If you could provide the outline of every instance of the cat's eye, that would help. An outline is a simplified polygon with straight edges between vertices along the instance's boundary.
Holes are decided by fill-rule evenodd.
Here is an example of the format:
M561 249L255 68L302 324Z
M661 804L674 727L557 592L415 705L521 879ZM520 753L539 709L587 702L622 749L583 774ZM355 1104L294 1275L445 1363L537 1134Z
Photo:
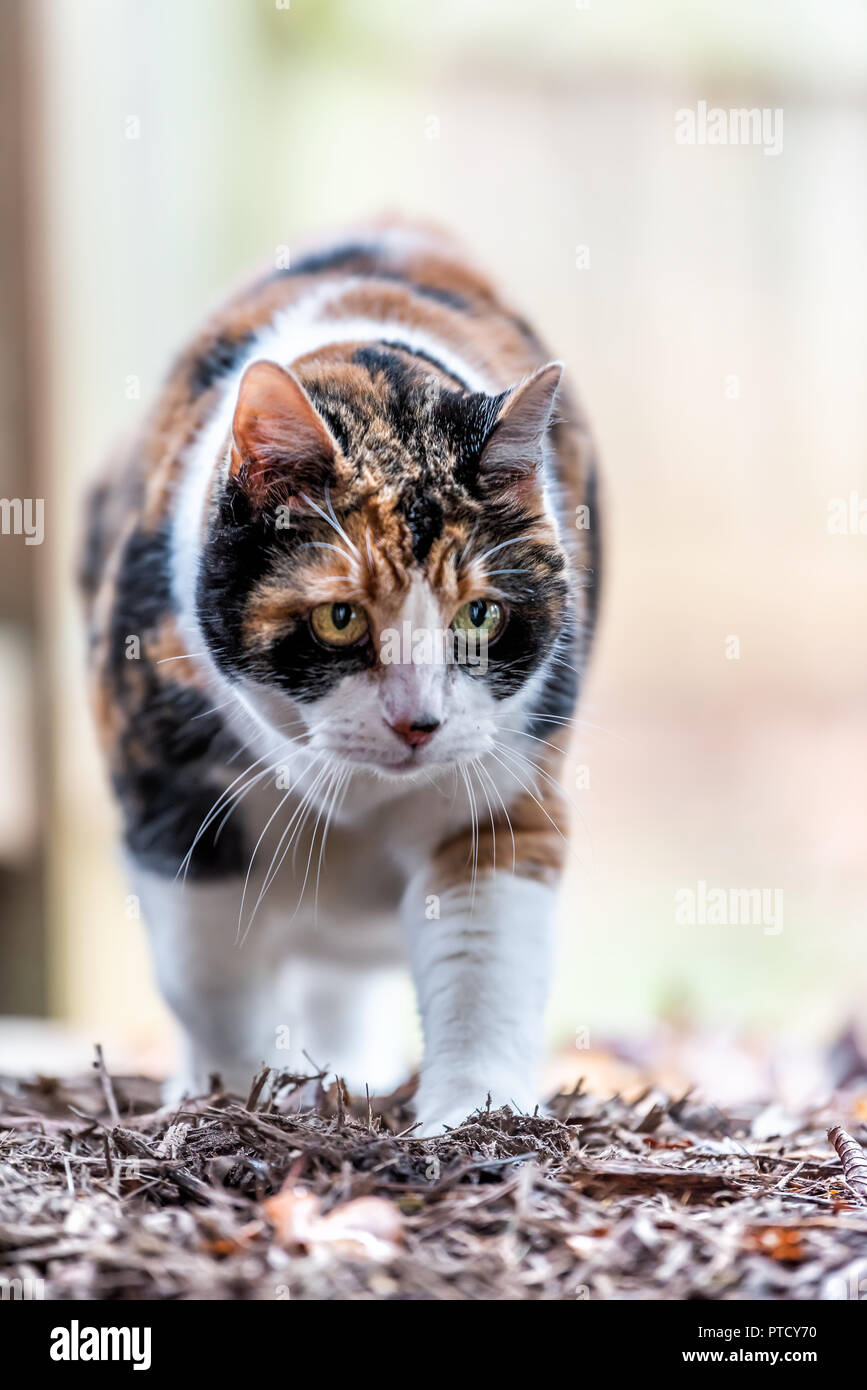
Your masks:
M326 645L338 647L349 646L359 641L368 630L368 618L363 608L351 603L336 602L320 604L311 611L310 620L315 635Z
M503 608L495 601L478 598L470 601L462 606L455 615L452 624L455 629L464 631L485 633L488 640L492 640L500 631L504 623L505 615Z

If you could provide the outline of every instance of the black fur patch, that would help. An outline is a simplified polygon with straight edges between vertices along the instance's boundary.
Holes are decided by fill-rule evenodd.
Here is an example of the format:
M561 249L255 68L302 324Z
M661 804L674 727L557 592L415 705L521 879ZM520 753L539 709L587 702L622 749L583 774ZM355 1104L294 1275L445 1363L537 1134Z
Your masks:
M589 531L590 577L586 587L587 595L589 630L585 636L588 644L597 621L602 583L602 555L601 522L599 512L599 493L597 472L594 468L588 477L584 501L588 508L590 523Z
M578 697L580 681L574 665L576 647L573 641L567 644L561 641L557 643L558 659L552 663L540 695L534 704L527 731L536 738L550 740L554 729L571 719Z
M440 373L451 378L460 387L465 387L465 382L433 355L418 348L414 348L399 340L382 339L383 345L398 350L432 366Z
M306 619L297 620L280 640L268 650L249 650L242 636L249 594L260 580L277 571L291 551L314 539L324 540L331 534L327 526L314 518L296 517L291 528L278 530L270 513L253 514L242 488L233 480L225 491L203 555L197 588L197 602L201 623L216 662L229 678L244 675L285 691L302 703L322 696L345 675L365 670L375 661L371 644L366 642L347 648L324 648L311 631Z
M243 626L246 604L251 588L267 573L270 561L269 549L274 543L275 531L271 512L255 515L243 487L233 478L223 493L216 518L203 552L197 585L197 606L204 631L217 664L229 675L238 671L237 654L243 652Z
M253 341L253 335L249 334L233 339L225 334L213 340L207 351L194 362L191 372L190 389L194 396L202 394L209 389L220 379L236 367Z
M209 779L210 764L199 771L183 766L170 766L168 757L155 759L150 766L141 766L133 759L113 781L123 809L125 843L140 865L158 874L171 877L177 873L194 843L197 833L220 795L220 788ZM186 876L193 880L235 876L245 869L249 849L239 822L229 819L217 835L222 819L220 814L198 841L186 867ZM173 719L180 715L182 707L195 708L190 702L181 702L172 712ZM159 731L157 721L151 733L156 737ZM173 740L169 740L165 750L169 754Z
M108 633L108 673L114 702L120 715L118 739L113 758L113 782L123 810L125 842L140 863L158 873L175 874L191 845L199 825L219 793L212 783L213 771L238 749L207 700L195 690L176 682L171 664L159 665L148 658L148 644L156 639L161 625L172 613L169 567L169 533L165 528L156 533L136 529L127 541L119 571L116 600ZM188 868L192 877L235 874L245 863L240 832L230 825L215 845L212 831L199 844Z
M393 279L405 284L415 292L434 301L459 311L466 312L471 308L471 302L467 297L453 291L434 286L426 285L414 280L409 279L397 273L387 273L379 272L379 278Z
M373 377L384 376L394 398L399 411L402 401L412 386L418 382L417 370L408 365L397 353L385 351L375 344L358 349L353 355L353 362L362 367Z
M358 261L363 265L372 258L369 246L363 243L345 243L320 252L311 253L295 261L291 261L288 267L280 268L273 273L278 277L314 275L329 271L347 268L351 265L354 273L362 273L359 266L351 264Z
M302 619L296 623L288 634L272 648L263 667L263 678L271 680L301 703L319 698L325 694L347 675L357 674L372 667L376 660L372 643L366 639L351 647L326 649L314 636L306 620Z
M449 441L455 455L454 478L456 483L473 496L478 496L479 472L482 450L508 393L493 397L483 393L443 392L437 405L436 422Z
M407 277L390 265L384 254L375 243L348 243L322 252L309 254L285 267L274 270L273 275L280 278L321 274L331 271L345 270L351 274L396 282L429 299L460 311L471 309L471 300L457 292L425 284Z
M504 593L508 614L505 629L488 650L488 665L484 677L496 699L502 699L516 692L549 654L560 636L567 607L567 588L561 555L553 549L547 562L541 555L538 546L534 557L517 546L509 550L510 568L520 566L523 557L527 559L526 580L519 575L498 577L496 583Z
M106 532L106 513L109 494L108 484L102 483L92 489L87 500L84 540L79 557L77 578L81 591L87 599L92 599L95 595L102 578L102 574L111 539Z
M412 539L414 557L419 564L423 564L427 557L434 542L441 535L443 522L443 509L441 503L434 497L419 495L405 509L405 515Z

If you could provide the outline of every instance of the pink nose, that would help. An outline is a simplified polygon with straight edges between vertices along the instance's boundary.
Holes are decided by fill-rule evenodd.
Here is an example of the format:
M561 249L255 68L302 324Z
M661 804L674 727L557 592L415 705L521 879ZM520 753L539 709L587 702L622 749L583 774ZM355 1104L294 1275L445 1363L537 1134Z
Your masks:
M419 747L427 744L440 724L440 720L430 719L411 722L407 719L395 722L390 725L395 732L409 747Z

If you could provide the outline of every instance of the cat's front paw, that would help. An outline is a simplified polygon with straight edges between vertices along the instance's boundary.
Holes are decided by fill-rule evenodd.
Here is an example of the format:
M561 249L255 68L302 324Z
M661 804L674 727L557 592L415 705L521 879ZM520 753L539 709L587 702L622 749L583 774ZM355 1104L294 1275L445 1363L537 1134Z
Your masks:
M467 1106L461 1105L442 1108L435 1106L426 1106L424 1110L418 1109L419 1127L412 1131L412 1138L427 1138L440 1136L451 1130L460 1128L473 1112L481 1107L477 1104L471 1103Z
M495 1110L505 1105L518 1112L532 1112L536 1104L532 1089L525 1084L475 1085L430 1085L422 1081L415 1102L416 1115L421 1124L413 1133L413 1137L422 1138L434 1137L461 1126L478 1110Z
M178 1106L183 1101L211 1096L216 1088L245 1099L250 1093L255 1075L261 1070L261 1065L255 1072L247 1066L229 1067L188 1066L182 1068L162 1083L163 1105Z

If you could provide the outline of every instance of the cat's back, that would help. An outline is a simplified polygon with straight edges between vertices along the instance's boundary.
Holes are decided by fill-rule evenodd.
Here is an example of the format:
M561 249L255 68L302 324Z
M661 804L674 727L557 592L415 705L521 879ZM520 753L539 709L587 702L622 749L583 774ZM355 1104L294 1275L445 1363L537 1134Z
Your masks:
M440 228L388 220L278 254L277 264L230 296L176 359L145 425L96 491L91 553L83 569L91 591L123 508L139 511L147 525L158 527L172 504L187 451L213 413L227 379L252 356L282 355L284 366L352 332L362 341L406 338L417 353L459 364L476 389L503 390L547 360L550 355L527 322L502 299L489 279L468 258L459 243ZM579 424L576 408L567 403L561 413L569 424ZM105 525L107 507L114 527ZM584 472L577 458L572 471Z

